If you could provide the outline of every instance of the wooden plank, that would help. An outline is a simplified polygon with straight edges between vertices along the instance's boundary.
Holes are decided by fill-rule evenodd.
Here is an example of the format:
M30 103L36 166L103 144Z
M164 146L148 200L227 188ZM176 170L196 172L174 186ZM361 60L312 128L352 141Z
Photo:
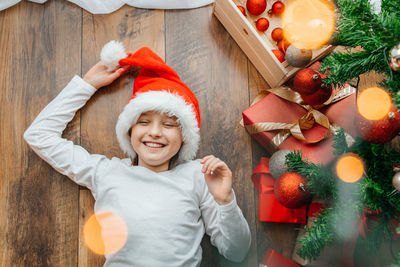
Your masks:
M201 266L257 266L255 235L254 193L250 178L251 168L251 161L250 138L239 125L241 111L248 105L247 64L247 59L240 49L216 18L212 15L213 7L208 6L192 10L166 11L166 62L177 71L183 81L193 90L199 101L202 119L200 151L197 156L200 158L208 154L213 154L227 162L231 168L234 175L234 188L238 202L250 226L253 236L252 248L244 262L237 264L225 260L210 243L208 237L204 238L202 243L203 251L203 261Z
M83 229L87 221L94 212L93 208L94 204L94 198L89 190L80 190L79 199L79 259L78 266L103 266L105 259L103 255L99 255L94 253L88 249L84 241L83 233Z
M255 188L256 202L257 222L256 226L257 234L258 261L261 261L267 249L271 248L290 259L294 247L297 234L296 228L300 227L300 225L294 224L289 224L262 222L258 221L258 212L259 208L258 193ZM261 90L270 88L262 76L253 65L249 61L249 74L250 104ZM253 170L259 163L260 158L270 156L270 154L260 145L255 141L253 139L251 145L253 153L252 155L253 159Z
M82 64L83 74L87 72L99 59L100 51L104 44L111 40L117 40L122 42L127 50L135 51L142 46L147 46L151 48L163 58L165 53L164 20L164 11L158 10L137 9L129 6L125 6L117 11L107 15L93 15L84 11L83 18L83 45ZM98 91L82 110L82 146L86 148L89 152L103 154L110 158L114 156L122 158L126 158L119 146L116 136L115 127L118 117L128 100L132 96L133 78L138 72L134 70L130 73L120 78L111 85ZM99 266L97 257L85 247L81 239L79 243L80 266ZM81 189L81 201L80 208L81 214L88 214L93 211L93 198ZM80 227L82 227L84 222L84 217L80 216Z
M3 155L0 165L0 248L0 266L73 266L77 264L77 215L78 187L65 177L59 174L33 152L22 139L23 133L37 115L58 93L80 67L81 13L80 9L68 2L59 0L41 5L29 2L23 2L0 13L1 34L0 39L0 70L1 88L0 92L1 136L0 149ZM77 142L75 133L79 131L79 122L76 118L69 127L64 137L72 138Z

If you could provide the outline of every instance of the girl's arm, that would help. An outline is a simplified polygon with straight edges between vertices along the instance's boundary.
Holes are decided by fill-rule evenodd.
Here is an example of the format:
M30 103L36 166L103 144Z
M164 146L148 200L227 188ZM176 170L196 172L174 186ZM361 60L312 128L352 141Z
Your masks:
M251 237L249 227L246 220L237 204L235 195L232 186L232 175L230 170L224 162L213 156L207 156L202 159L201 164L203 164L202 172L204 173L203 186L203 190L200 204L200 208L205 227L206 232L211 238L211 243L218 248L219 253L229 260L239 262L243 260L247 254L251 244Z
M35 152L39 156L48 163L60 173L67 176L77 183L93 190L95 186L94 179L101 163L108 161L106 157L102 155L89 154L85 149L78 145L74 145L72 141L67 140L61 137L62 133L77 111L86 104L86 103L99 87L109 84L123 73L126 69L120 68L111 74L107 74L102 71L102 66L96 64L85 76L88 82L82 79L78 76L74 76L68 85L61 91L59 95L44 108L25 132L23 137L26 141Z

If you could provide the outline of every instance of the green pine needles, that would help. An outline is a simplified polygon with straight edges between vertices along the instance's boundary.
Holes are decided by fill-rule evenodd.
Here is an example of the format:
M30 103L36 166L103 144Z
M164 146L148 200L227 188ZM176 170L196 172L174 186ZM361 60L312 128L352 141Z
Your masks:
M345 242L351 240L357 240L359 232L358 227L359 220L365 216L373 218L376 223L368 228L368 233L365 237L359 237L358 242L366 253L377 254L384 240L392 240L394 226L393 219L398 219L400 211L400 194L391 194L394 189L392 182L394 173L393 166L400 166L400 153L395 151L383 144L372 144L358 138L351 147L347 146L345 133L342 128L334 136L334 153L339 156L350 152L356 154L363 160L365 167L364 177L356 183L345 183L336 177L334 162L328 166L319 165L303 160L301 151L293 152L286 156L288 170L296 172L308 178L308 187L313 195L330 206L313 219L313 223L299 242L302 246L298 253L303 259L314 260L319 256L323 248L336 242ZM399 0L381 0L381 12L372 10L369 0L336 0L338 13L337 26L337 31L334 36L334 44L345 47L345 52L335 52L326 57L321 64L320 71L327 73L327 78L322 81L327 86L331 85L338 86L358 80L361 74L375 71L384 75L384 80L380 81L380 85L391 93L394 104L400 109L400 72L396 72L389 66L391 49L400 43L400 15ZM400 266L400 254L390 251L397 265L393 266Z
M400 109L400 73L393 70L389 67L390 57L390 50L400 43L400 10L398 0L382 0L381 13L375 14L372 10L368 0L337 0L338 13L337 30L334 39L335 44L349 48L344 52L335 52L326 57L322 62L320 69L323 72L329 71L328 77L322 81L327 85L331 85L340 86L357 78L362 74L367 73L373 70L379 73L385 74L385 79L379 84L390 92L395 105ZM351 48L358 48L352 52Z
M389 198L389 194L393 191L392 178L394 174L393 167L400 165L400 153L386 147L382 144L372 144L358 138L350 149L346 143L344 130L340 129L335 135L334 142L335 154L340 155L350 152L359 155L365 164L365 176L358 182L351 184L340 181L336 176L334 168L335 162L328 166L319 165L303 160L301 151L292 152L285 157L289 171L294 171L308 178L308 188L314 196L328 203L329 207L325 209L315 218L312 226L306 230L304 237L299 241L302 246L298 253L303 258L310 260L315 260L325 246L338 242L345 241L351 236L358 235L358 222L365 211L367 217L372 211L379 223L374 227L366 237L361 239L363 248L370 253L379 253L379 249L385 238L391 238L393 228L390 224L392 219L397 219L400 211L400 193Z

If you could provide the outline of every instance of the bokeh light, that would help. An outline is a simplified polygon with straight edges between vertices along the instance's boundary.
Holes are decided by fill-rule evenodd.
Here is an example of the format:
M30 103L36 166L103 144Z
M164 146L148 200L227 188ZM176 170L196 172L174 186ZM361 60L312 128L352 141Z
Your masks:
M101 255L108 255L113 254L119 251L125 244L127 239L128 231L127 226L125 222L121 217L114 213L110 212L101 212L91 215L88 220L84 226L83 232L85 244L95 253Z
M292 0L286 7L282 17L282 22L284 33L284 37L293 45L300 49L314 49L322 47L325 44L329 43L331 36L335 30L335 6L332 1L326 0L298 0L294 1Z
M369 120L379 120L386 116L390 110L392 103L390 95L383 89L376 87L372 87L366 89L361 92L357 100L357 104L358 112L364 117Z
M361 179L363 175L364 171L364 165L360 157L355 154L351 153L349 153L340 157L336 164L336 173L338 177L338 178L347 183L354 183Z

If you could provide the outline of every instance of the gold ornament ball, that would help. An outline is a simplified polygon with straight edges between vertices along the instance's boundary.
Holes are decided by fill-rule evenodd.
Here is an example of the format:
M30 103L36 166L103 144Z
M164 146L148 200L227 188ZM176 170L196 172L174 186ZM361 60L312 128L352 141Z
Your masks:
M391 60L390 65L391 68L396 71L400 71L400 44L398 44L398 45L392 48L389 55Z
M397 172L393 177L392 181L393 185L397 191L400 191L400 172Z

